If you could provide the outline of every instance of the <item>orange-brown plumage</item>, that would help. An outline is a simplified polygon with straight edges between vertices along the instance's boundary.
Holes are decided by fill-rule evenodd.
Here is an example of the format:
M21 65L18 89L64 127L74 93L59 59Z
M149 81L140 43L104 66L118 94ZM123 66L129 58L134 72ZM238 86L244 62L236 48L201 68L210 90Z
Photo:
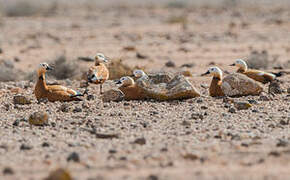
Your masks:
M104 62L107 62L107 58L103 55L104 54L98 53L95 58L95 65L90 67L87 73L87 78L88 82L95 84L99 84L100 86L100 93L102 93L102 85L105 81L109 79L109 71Z
M248 69L246 62L241 59L237 59L234 64L230 65L232 66L236 66L240 68L236 71L239 73L241 73L256 81L266 84L265 83L271 82L277 77L274 74L265 72L263 71L251 69Z
M217 67L212 67L205 73L201 75L205 75L210 74L213 76L210 86L209 90L209 94L210 96L215 97L223 96L225 95L223 91L222 90L221 85L222 87L222 71Z
M38 79L35 88L34 93L38 101L42 99L47 99L47 100L52 102L57 101L80 101L82 100L78 97L76 96L81 96L83 95L73 90L63 86L59 85L47 85L45 79L45 74L47 70L50 70L50 68L47 63L42 63L41 62L40 67L38 70Z
M123 77L116 83L122 85L118 88L124 93L125 97L125 100L141 100L146 98L146 97L142 89L141 89L137 86L136 85L134 81L131 77L125 76L127 77Z

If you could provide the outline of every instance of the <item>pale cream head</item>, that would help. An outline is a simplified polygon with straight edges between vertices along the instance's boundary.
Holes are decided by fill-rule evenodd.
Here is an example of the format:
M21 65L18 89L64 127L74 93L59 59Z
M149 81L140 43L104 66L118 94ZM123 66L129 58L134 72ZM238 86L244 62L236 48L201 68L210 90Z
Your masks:
M247 70L247 65L245 61L241 59L237 59L234 64L234 66L236 66L244 70Z
M136 78L144 77L142 76L147 76L145 72L142 70L135 70L134 69L133 74Z
M38 76L42 75L42 74L47 72L48 70L52 70L52 68L47 64L49 63L43 62L45 63L40 63L37 71L38 75Z
M204 75L209 74L213 76L213 77L217 77L221 79L222 79L223 72L222 71L220 68L215 66L216 67L210 67L207 72L202 75Z
M129 86L134 85L135 82L134 81L131 77L127 76L120 78L120 80L115 83L118 84L122 87L126 87Z
M106 62L104 63L108 62L108 58L106 57L105 56L105 55L101 53L97 53L95 57L95 58L96 63Z

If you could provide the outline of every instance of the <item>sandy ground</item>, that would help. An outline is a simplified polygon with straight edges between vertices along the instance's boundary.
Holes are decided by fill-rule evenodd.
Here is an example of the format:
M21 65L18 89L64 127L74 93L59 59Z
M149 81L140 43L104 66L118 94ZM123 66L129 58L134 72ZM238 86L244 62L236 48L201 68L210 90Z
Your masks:
M80 56L92 56L97 52L102 52L112 58L122 58L126 64L133 66L137 65L146 67L147 71L171 71L190 70L194 76L190 79L202 93L202 98L170 102L138 101L102 103L98 94L98 87L92 85L88 90L96 99L81 102L59 103L42 103L38 104L33 94L34 83L26 81L0 83L0 170L10 167L15 172L11 175L5 174L4 179L41 179L47 176L50 171L60 167L67 168L75 179L227 179L289 179L290 157L290 133L289 129L290 113L289 93L274 96L265 94L271 100L265 101L258 96L236 98L236 101L256 100L252 108L232 113L228 111L233 105L225 103L222 99L208 97L207 89L200 84L210 84L210 78L200 76L199 74L206 71L210 64L215 64L232 73L235 69L228 66L236 58L247 58L252 50L266 50L271 61L275 59L281 63L288 61L290 53L290 6L277 7L269 6L263 8L203 8L174 9L154 7L140 8L121 7L91 10L87 9L45 17L3 17L1 28L1 47L4 53L0 54L1 59L13 59L17 57L20 61L14 63L16 69L28 72L35 71L39 62L50 62L63 53L70 59L75 59ZM39 109L49 113L49 126L41 127L30 127L27 122L29 115ZM20 93L32 99L33 103L29 105L13 105L13 91L16 87L20 88ZM98 133L119 134L118 138L108 139L99 138L92 132L94 128ZM81 91L78 81L65 80L58 82ZM289 73L280 78L284 90L290 87ZM68 162L67 158L73 151L79 154L80 162ZM165 67L165 63L170 60L177 66L173 68ZM187 18L186 24L182 25L175 17ZM137 59L136 52L146 55L147 59ZM136 51L124 51L125 46L134 46ZM195 63L191 68L179 68L186 63ZM106 82L105 89L114 88L113 82ZM81 67L86 67L91 64L79 61ZM61 112L62 106L67 106L68 112ZM22 144L28 146L28 150L21 149Z

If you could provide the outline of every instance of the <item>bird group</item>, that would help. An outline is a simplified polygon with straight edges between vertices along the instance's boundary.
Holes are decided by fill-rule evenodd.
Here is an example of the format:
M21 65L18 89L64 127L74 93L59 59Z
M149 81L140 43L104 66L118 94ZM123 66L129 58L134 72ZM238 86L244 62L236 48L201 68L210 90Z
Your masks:
M51 102L58 101L80 101L83 99L79 98L87 93L87 89L82 93L76 91L67 87L59 85L48 85L45 79L45 75L47 71L54 70L49 64L45 63L41 63L37 71L38 79L35 88L34 93L38 101L41 101L42 99L46 99ZM102 86L105 81L109 79L109 71L105 64L110 59L101 53L97 53L94 59L94 65L89 68L86 74L86 80L87 84L96 84L100 86L100 94L104 93L102 92ZM238 67L237 73L243 74L248 77L254 80L266 84L264 83L272 82L276 77L274 74L252 69L248 69L246 62L241 59L238 59L230 66L234 66ZM133 78L129 76L126 76L119 79L116 83L119 87L118 87L124 94L126 100L139 100L145 97L144 93L137 87L135 82ZM215 66L216 67L211 67L201 76L209 75L213 76L209 89L209 95L214 97L219 96L226 96L222 89L223 79L223 73L220 68ZM136 70L132 73L136 79L143 78L149 78L144 71L140 70Z

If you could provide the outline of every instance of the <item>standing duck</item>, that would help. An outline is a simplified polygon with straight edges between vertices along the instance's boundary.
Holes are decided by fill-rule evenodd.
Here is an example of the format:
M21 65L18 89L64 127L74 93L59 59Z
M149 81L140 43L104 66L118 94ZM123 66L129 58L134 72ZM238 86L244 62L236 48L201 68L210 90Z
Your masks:
M210 67L206 73L205 71L205 73L201 75L204 76L209 74L213 76L210 86L209 91L210 96L214 97L223 96L224 96L224 94L222 90L222 74L223 74L220 68L216 67Z
M106 67L104 63L108 62L108 58L106 57L101 53L97 53L97 54L95 57L95 65L90 67L87 74L87 78L88 82L101 85L100 86L100 94L102 94L102 86L105 81L109 78L109 71L107 67Z
M132 78L128 76L124 76L126 77L122 77L118 82L117 80L116 84L120 85L119 88L124 94L125 96L125 100L138 100L145 99L145 96L143 91L137 86L136 85L133 79L134 78Z
M41 99L46 99L51 102L58 101L79 101L83 100L78 97L84 95L84 93L82 94L76 91L66 87L59 85L47 85L45 79L45 73L50 70L52 70L52 68L46 63L41 63L37 71L38 79L35 88L34 93L38 101L43 100Z
M265 72L263 71L251 69L248 69L248 67L245 61L241 59L237 59L234 63L229 66L236 66L240 68L236 71L239 73L241 73L256 81L260 82L264 84L269 83L267 82L271 82L277 77L274 74Z

